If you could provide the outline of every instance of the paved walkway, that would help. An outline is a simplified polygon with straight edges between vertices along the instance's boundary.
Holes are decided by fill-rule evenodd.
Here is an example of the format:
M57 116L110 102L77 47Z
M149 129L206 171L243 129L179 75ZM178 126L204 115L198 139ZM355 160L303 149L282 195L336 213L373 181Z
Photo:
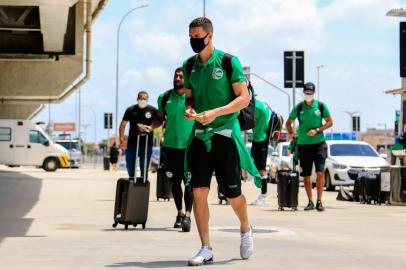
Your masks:
M186 259L197 251L199 242L194 220L192 231L188 233L179 232L171 228L176 214L173 202L157 202L155 198L155 173L151 177L150 212L146 230L134 229L127 231L111 228L116 180L125 172L105 172L93 169L59 170L54 173L47 173L39 169L29 168L7 168L0 165L0 269L10 270L59 269L186 269ZM262 207L249 206L249 214L255 230L255 253L249 261L239 260L239 245L238 222L230 206L218 205L215 192L211 192L210 202L211 216L211 235L216 264L199 269L301 269L347 269L406 269L406 207L375 206L335 201L336 192L325 193L326 212L322 213L301 211L305 203L304 190L300 190L300 212L277 211L275 185L271 185L270 205ZM243 183L243 189L249 202L256 198L258 191L252 183ZM211 189L215 191L215 180Z

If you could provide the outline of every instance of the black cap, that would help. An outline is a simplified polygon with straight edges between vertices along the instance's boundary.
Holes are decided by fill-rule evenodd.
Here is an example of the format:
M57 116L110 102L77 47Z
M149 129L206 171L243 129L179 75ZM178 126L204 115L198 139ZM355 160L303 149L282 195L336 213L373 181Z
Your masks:
M315 85L311 82L308 82L304 84L303 91L305 93L313 94L314 93L316 89Z

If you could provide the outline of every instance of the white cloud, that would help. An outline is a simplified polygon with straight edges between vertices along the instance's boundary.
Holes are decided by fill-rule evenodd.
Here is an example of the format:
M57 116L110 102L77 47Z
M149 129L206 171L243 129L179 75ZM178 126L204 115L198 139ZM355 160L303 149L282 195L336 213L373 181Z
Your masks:
M402 3L398 0L355 0L336 0L331 4L323 9L321 14L324 20L336 20L359 24L379 26L384 25L388 25L390 22L386 16L386 12L391 9L399 7Z

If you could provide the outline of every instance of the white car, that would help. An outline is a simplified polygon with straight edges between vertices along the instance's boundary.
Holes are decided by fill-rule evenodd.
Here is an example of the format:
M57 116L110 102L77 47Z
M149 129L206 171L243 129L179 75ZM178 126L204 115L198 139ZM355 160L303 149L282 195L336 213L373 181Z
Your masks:
M61 145L69 151L70 165L71 168L80 168L82 159L82 156L80 144L78 140L57 140L54 142L60 145Z
M372 146L365 142L359 141L331 141L327 141L328 150L326 162L325 179L326 190L334 190L336 186L349 186L354 184L354 181L357 177L360 170L374 171L379 172L382 167L387 167L388 165L387 161L381 156L377 152ZM316 182L314 178L312 182Z
M281 142L276 146L275 150L271 155L269 166L269 173L271 181L271 183L276 183L276 179L278 170L281 170L285 168L290 168L290 170L293 166L292 156L289 156L288 149L290 142Z

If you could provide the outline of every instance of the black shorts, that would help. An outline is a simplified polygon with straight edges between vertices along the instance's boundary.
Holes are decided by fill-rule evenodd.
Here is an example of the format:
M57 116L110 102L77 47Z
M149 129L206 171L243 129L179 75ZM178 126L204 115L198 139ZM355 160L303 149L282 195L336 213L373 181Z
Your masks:
M189 148L188 155L188 165L191 176L191 188L206 187L210 188L211 179L214 171L216 176L218 185L220 186L220 190L224 191L224 195L228 198L235 198L241 195L241 172L239 155L237 147L233 139L222 135L214 134L211 139L211 151L207 153L204 143L200 139L196 138L193 139Z
M165 169L166 177L170 180L174 182L180 183L184 178L184 165L185 149L178 149L166 147L162 147L160 151L163 151L164 157Z
M324 172L325 166L325 162L327 155L327 143L323 142L319 144L303 145L298 145L298 152L300 164L302 171L301 176L306 177L311 175L314 162L316 172Z
M268 148L269 140L264 140L266 141L258 142L252 142L251 154L254 160L255 167L259 170L266 170L266 165L268 154Z

